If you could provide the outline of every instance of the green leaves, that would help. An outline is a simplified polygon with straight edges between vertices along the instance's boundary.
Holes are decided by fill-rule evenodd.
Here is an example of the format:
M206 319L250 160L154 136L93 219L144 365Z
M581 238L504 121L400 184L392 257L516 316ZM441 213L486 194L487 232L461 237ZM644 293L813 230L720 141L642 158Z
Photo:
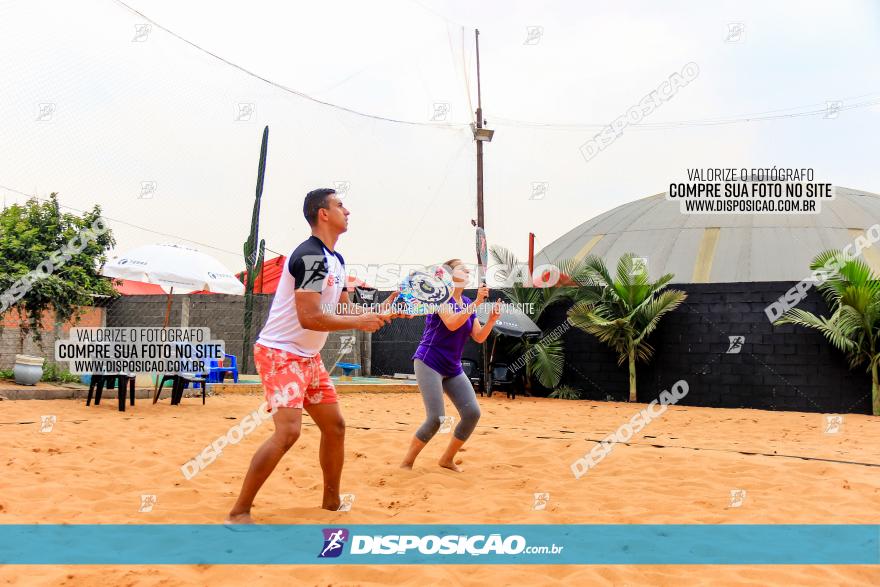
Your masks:
M575 303L569 310L568 317L571 324L595 336L617 352L620 365L627 361L631 351L638 360L646 361L651 358L654 349L645 340L657 327L662 317L677 308L686 298L686 293L676 290L660 291L674 278L668 273L652 283L645 266L634 253L627 253L620 258L613 275L599 256L590 256L583 260L571 259L556 261L556 266L581 287L524 288L519 284L503 289L513 303L535 303L535 311L531 317L536 321L545 309L560 301L571 300ZM561 339L546 343L542 341L534 346L540 352L532 353L527 372L548 387L555 387L559 382L564 364L564 352ZM515 256L505 248L496 246L491 248L492 255L504 268L498 275L504 280L516 277L521 267Z
M557 388L548 396L549 398L569 400L575 400L580 399L582 393L578 389L568 386L562 386Z
M677 308L687 297L685 292L677 290L660 291L674 278L673 274L666 274L654 282L650 281L646 267L635 260L639 258L631 252L620 257L613 277L600 257L592 256L585 263L588 282L579 300L569 311L569 318L573 325L596 337L617 352L619 365L627 362L631 351L638 360L649 361L655 350L646 341L647 337L656 330L662 317ZM631 387L631 397L635 397L635 389ZM634 386L634 371L630 376ZM636 369L633 363L629 368Z
M76 318L81 306L93 305L93 296L118 296L110 280L101 276L99 270L106 258L105 253L116 243L110 231L95 231L92 226L100 216L100 207L96 205L92 210L79 215L60 212L56 194L52 193L47 201L42 202L34 197L23 204L15 204L0 212L0 292L5 292L14 286L27 292L14 305L22 321L23 334L32 331L36 340L41 341L41 327L52 327L39 324L49 311L54 312L56 321L61 322ZM29 287L19 288L20 281L46 261L52 262L51 274L32 280ZM72 249L70 243L76 237L76 244ZM90 233L93 238L78 238ZM69 259L64 257L60 252L69 254ZM80 242L83 250L77 252Z
M528 271L512 252L502 246L492 246L490 250L492 257L502 268L496 273L500 279L511 284L502 290L511 302L523 305L530 317L536 322L548 308L560 302L577 299L581 292L577 287L551 287L541 288L531 287L531 278ZM517 346L528 359L526 370L529 377L533 377L545 387L554 388L558 385L562 375L564 364L564 344L560 338L550 341L539 341L533 344L525 342ZM585 263L570 258L554 262L560 271L571 277L583 276L585 272ZM524 281L530 287L523 287ZM535 352L528 352L533 347Z
M561 339L557 339L550 341L543 341L533 346L536 352L534 357L530 361L530 372L543 386L552 388L558 385L562 375L564 364L564 347Z
M657 327L662 316L676 309L687 297L684 292L677 290L669 290L659 293L655 298L652 290L652 297L646 300L635 312L635 320L637 324L643 324L642 332L636 341L640 342L646 337L650 335Z
M815 272L820 271L823 282L816 286L831 308L832 314L828 319L797 308L790 309L773 324L792 324L814 329L822 333L833 346L846 353L851 368L866 364L872 374L873 414L880 417L880 398L878 394L878 383L877 368L880 358L878 351L878 337L880 333L880 281L867 264L860 258L848 259L841 250L828 250L818 254L809 267Z

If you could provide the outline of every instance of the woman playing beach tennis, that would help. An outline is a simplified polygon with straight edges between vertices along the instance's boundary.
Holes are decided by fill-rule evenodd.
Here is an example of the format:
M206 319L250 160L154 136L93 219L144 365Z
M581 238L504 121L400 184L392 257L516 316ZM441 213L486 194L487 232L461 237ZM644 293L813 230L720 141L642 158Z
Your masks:
M415 372L426 411L426 418L414 435L401 467L411 469L417 456L439 429L445 415L443 396L444 390L458 411L460 418L447 448L439 460L439 465L461 473L453 458L474 430L480 417L480 410L474 390L467 375L463 371L461 363L462 352L468 337L480 344L486 340L500 314L500 301L496 302L485 325L481 324L474 314L476 308L488 298L489 290L485 285L479 288L476 300L472 301L462 295L464 287L468 283L469 271L459 258L444 262L444 269L452 273L454 289L450 301L443 305L438 313L427 316L424 332L419 346L413 357Z

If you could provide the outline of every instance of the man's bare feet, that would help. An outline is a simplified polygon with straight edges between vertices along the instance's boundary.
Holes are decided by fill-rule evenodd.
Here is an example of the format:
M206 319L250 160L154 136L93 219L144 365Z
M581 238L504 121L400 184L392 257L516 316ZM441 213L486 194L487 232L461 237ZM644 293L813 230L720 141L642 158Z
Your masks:
M256 524L248 511L243 513L235 514L229 514L224 522L226 524Z
M321 508L331 511L338 511L341 504L341 500L338 493L325 493L323 497L322 504Z
M440 467L446 468L459 473L464 471L453 461L439 461L438 463Z
M401 469L410 470L414 469L413 468L413 463L402 462L400 466Z

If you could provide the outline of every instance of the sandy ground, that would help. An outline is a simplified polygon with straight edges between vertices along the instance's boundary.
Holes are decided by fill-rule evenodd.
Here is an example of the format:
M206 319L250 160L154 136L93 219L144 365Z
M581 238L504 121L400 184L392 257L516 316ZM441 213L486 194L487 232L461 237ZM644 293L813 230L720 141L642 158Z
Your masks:
M839 434L824 434L825 417L814 414L675 407L644 429L631 446L620 446L584 478L574 479L569 464L633 415L642 405L521 398L480 398L484 416L462 457L461 475L435 466L447 436L439 435L427 448L412 472L397 468L410 437L423 415L418 394L343 394L341 402L348 426L343 491L358 496L352 512L327 512L319 509L321 478L317 458L319 433L308 419L302 436L258 496L253 515L261 523L353 524L358 523L880 523L880 467L828 462L833 460L880 464L880 418L847 414ZM261 403L257 395L212 397L204 407L198 399L187 399L179 406L142 402L120 414L111 400L87 409L82 400L0 401L0 523L220 523L232 504L253 451L272 432L272 423L264 424L193 479L185 481L179 466ZM429 566L251 567L198 565L147 567L95 566L9 566L0 568L0 585L238 585L242 584L367 585L573 585L880 585L880 566ZM532 511L534 492L551 492L550 506L544 511ZM151 513L140 513L140 494L155 494L158 502ZM40 415L57 416L52 432L39 432ZM730 507L733 489L747 490L742 506Z

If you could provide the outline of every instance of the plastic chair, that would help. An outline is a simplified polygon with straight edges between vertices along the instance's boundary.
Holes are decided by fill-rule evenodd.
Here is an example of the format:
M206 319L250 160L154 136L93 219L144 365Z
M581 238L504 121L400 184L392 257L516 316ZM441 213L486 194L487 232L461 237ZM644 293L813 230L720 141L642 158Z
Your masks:
M207 381L205 377L201 377L200 374L180 373L176 374L167 374L163 375L158 390L159 397L166 382L172 381L171 400L171 405L179 405L183 395L183 391L192 383L194 388L200 387L202 392L202 400L203 406L206 402Z
M239 374L237 366L237 356L229 354L224 354L224 363L226 358L230 358L230 365L226 367L214 360L212 360L207 377L207 382L212 383L222 383L227 374L231 374L235 383L238 383Z
M116 386L118 390L118 410L124 412L125 410L126 388L129 387L130 399L130 403L133 407L135 403L135 377L133 373L119 373L117 374L92 374L90 378L90 384L86 406L90 405L94 392L94 402L96 406L100 404L105 384L109 390Z
M351 377L351 374L356 370L361 368L361 365L356 363L338 362L335 364L343 370L343 376L347 377Z
M170 381L172 384L172 397L174 394L174 390L176 386L177 382L177 374L163 374L158 387L157 393L157 397L161 399L161 394L163 390L165 383Z
M516 393L516 380L512 372L506 363L494 362L490 366L490 370L493 388L487 392L490 398L495 387L505 390L508 398L515 399Z

